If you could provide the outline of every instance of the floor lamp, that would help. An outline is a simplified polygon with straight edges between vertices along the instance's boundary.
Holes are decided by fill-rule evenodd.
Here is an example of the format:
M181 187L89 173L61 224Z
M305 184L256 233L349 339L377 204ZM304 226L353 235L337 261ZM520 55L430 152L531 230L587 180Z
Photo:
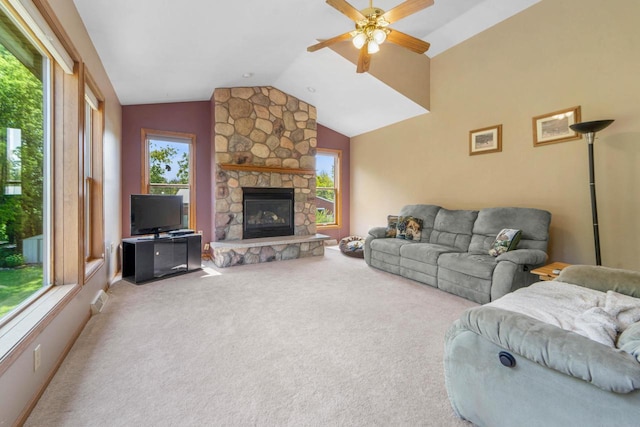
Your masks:
M570 128L576 132L584 135L588 143L589 163L589 171L590 187L592 214L596 261L596 265L601 265L600 245L597 212L596 192L595 187L594 162L594 156L593 145L595 138L595 133L604 129L610 125L614 120L599 120L597 121L583 122L570 125Z

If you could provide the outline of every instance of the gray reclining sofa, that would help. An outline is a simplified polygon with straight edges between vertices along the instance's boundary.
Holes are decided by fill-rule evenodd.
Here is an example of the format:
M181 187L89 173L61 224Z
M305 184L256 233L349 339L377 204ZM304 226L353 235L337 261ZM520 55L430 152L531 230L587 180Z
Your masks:
M415 280L482 304L492 301L514 290L531 284L539 279L529 271L546 263L551 214L547 211L530 208L504 207L476 210L450 210L434 205L419 204L403 206L398 216L410 216L423 220L420 241L407 240L395 237L386 237L387 227L376 227L370 230L365 242L365 261L370 266ZM499 232L506 228L522 230L522 235L516 249L494 257L488 253Z
M564 329L516 311L485 305L467 310L451 327L446 335L444 360L446 388L453 408L458 416L480 427L553 426L571 427L640 426L640 321L636 321L640 304L640 272L587 265L574 265L564 268L557 279L548 284L553 287L553 297L568 310L573 303L578 311L586 309L581 315L583 321L590 312L597 317L589 317L588 327L598 326L594 319L611 321L609 316L617 313L616 324L617 336L611 338L615 345L605 345L573 331ZM536 301L533 290L540 284L517 291L501 301L523 295L528 304L540 313L549 313L548 318L555 319L558 311L549 311L543 301ZM587 310L584 300L598 290L607 302ZM622 305L609 304L609 297L622 301ZM584 287L584 299L577 290ZM625 296L636 298L634 305ZM608 290L622 295L609 295ZM570 324L563 318L563 324Z

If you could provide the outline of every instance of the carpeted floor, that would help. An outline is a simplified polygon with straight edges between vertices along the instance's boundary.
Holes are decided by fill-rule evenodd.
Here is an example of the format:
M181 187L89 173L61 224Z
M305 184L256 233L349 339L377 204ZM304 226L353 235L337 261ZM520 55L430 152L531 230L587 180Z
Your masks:
M445 391L442 362L444 333L462 311L477 304L446 293L366 266L363 260L345 256L338 251L326 250L326 256L222 269L208 267L201 271L138 286L122 281L111 287L109 301L103 311L91 319L27 421L25 426L372 426L470 426L454 416Z

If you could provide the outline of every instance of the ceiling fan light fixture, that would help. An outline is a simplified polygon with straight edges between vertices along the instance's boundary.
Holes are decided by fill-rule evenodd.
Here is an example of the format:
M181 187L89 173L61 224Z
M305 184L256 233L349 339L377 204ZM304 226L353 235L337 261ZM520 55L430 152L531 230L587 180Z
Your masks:
M377 44L375 40L370 40L368 43L367 47L367 51L369 54L373 54L378 52L380 49L378 43Z
M376 28L372 33L372 37L375 42L379 45L383 43L386 39L387 35L385 31L379 28Z
M360 49L363 47L367 40L367 38L365 34L361 32L358 33L358 34L353 37L352 42L354 46L358 49Z
M407 34L392 30L388 26L399 20L407 17L434 4L434 0L405 0L386 12L382 9L373 6L373 0L369 0L369 7L361 10L357 9L346 0L326 0L326 3L349 18L355 25L355 29L326 40L322 40L307 48L307 52L314 52L320 49L351 39L352 43L359 51L356 73L363 73L369 70L371 60L370 56L380 51L380 45L387 42L397 45L419 54L424 54L429 48L429 43Z

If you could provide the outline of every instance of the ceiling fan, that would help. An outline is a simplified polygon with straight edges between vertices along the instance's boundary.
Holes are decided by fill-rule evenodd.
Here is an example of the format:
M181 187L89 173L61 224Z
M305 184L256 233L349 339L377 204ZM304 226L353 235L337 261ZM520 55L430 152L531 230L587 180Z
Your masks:
M373 0L369 1L369 7L360 11L344 0L326 0L327 3L354 21L357 29L320 42L307 48L307 51L312 52L339 42L351 39L355 47L360 50L357 67L357 73L362 73L369 70L370 60L370 55L379 51L380 45L386 40L420 54L424 53L431 47L429 43L388 27L390 24L432 5L435 0L407 0L388 11L373 6Z

